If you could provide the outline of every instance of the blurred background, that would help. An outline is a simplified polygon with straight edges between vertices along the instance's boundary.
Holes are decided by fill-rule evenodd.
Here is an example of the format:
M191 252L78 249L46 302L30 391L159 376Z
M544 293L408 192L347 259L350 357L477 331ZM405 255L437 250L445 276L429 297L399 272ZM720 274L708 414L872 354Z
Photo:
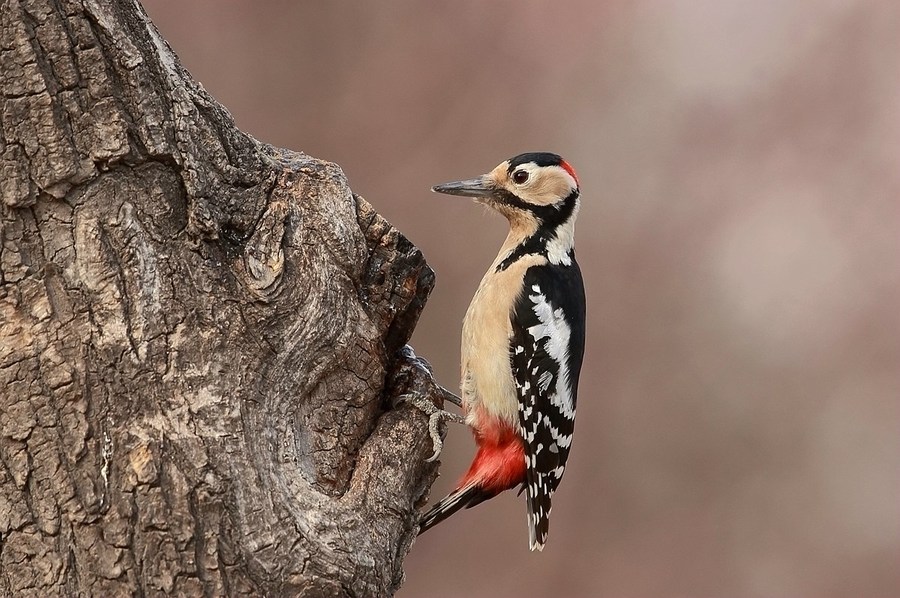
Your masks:
M559 152L579 170L583 191L577 244L588 293L588 335L575 444L565 480L556 496L549 544L543 553L528 553L524 502L511 492L455 517L418 539L405 563L407 579L399 598L539 596L677 597L900 597L900 3L889 0L694 1L442 2L143 1L147 10L188 69L234 116L239 126L261 140L339 163L358 192L424 251L438 282L412 342L447 388L458 389L459 330L467 304L506 233L505 221L466 200L428 193L434 183L477 175L521 151ZM449 491L473 454L473 442L463 427L451 428L433 501Z

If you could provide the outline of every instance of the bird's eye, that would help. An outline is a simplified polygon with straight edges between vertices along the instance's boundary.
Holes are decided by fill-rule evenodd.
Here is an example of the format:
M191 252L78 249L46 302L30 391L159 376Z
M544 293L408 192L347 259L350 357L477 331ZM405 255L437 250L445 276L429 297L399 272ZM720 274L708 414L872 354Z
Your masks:
M516 184L522 184L526 182L529 177L529 173L523 170L519 170L513 173L513 179Z

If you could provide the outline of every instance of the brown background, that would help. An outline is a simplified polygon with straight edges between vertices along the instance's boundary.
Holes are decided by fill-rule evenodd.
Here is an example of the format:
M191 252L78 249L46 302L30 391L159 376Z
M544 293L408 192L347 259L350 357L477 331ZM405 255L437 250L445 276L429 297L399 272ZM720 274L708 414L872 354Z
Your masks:
M456 517L420 538L406 562L407 581L399 596L660 596L900 596L900 26L900 3L857 0L637 2L250 2L145 0L146 8L187 68L232 112L239 126L261 140L338 162L358 191L423 249L439 280L413 341L417 351L431 360L442 384L457 389L458 336L465 307L506 232L502 220L463 200L429 194L432 183L479 174L521 151L547 150L561 153L578 169L584 191L577 246L587 285L589 326L576 441L566 479L556 497L549 545L542 555L528 553L524 503L510 493ZM433 499L449 490L472 454L472 442L463 428L453 428Z

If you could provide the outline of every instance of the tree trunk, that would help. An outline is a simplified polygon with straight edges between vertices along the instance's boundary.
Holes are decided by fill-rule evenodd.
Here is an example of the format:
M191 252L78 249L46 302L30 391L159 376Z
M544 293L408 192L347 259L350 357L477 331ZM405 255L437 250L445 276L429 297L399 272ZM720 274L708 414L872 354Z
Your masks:
M420 252L350 190L339 166L262 144L236 129L228 113L192 81L135 0L0 0L0 60L2 91L0 167L0 596L152 595L386 596L402 583L401 564L415 535L416 511L437 471L423 460L432 452L425 419L410 407L391 410L391 400L411 385L439 400L432 379L405 347L434 279Z

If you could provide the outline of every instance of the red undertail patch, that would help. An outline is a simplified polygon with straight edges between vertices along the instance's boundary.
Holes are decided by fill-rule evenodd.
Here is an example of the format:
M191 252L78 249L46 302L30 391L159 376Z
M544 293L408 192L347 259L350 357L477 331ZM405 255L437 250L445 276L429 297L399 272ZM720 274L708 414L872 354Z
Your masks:
M487 491L495 494L516 486L524 481L526 468L524 448L521 440L513 430L509 429L499 434L495 434L490 437L475 437L478 444L478 451L468 471L461 481L458 487L462 487L474 480L477 485Z

